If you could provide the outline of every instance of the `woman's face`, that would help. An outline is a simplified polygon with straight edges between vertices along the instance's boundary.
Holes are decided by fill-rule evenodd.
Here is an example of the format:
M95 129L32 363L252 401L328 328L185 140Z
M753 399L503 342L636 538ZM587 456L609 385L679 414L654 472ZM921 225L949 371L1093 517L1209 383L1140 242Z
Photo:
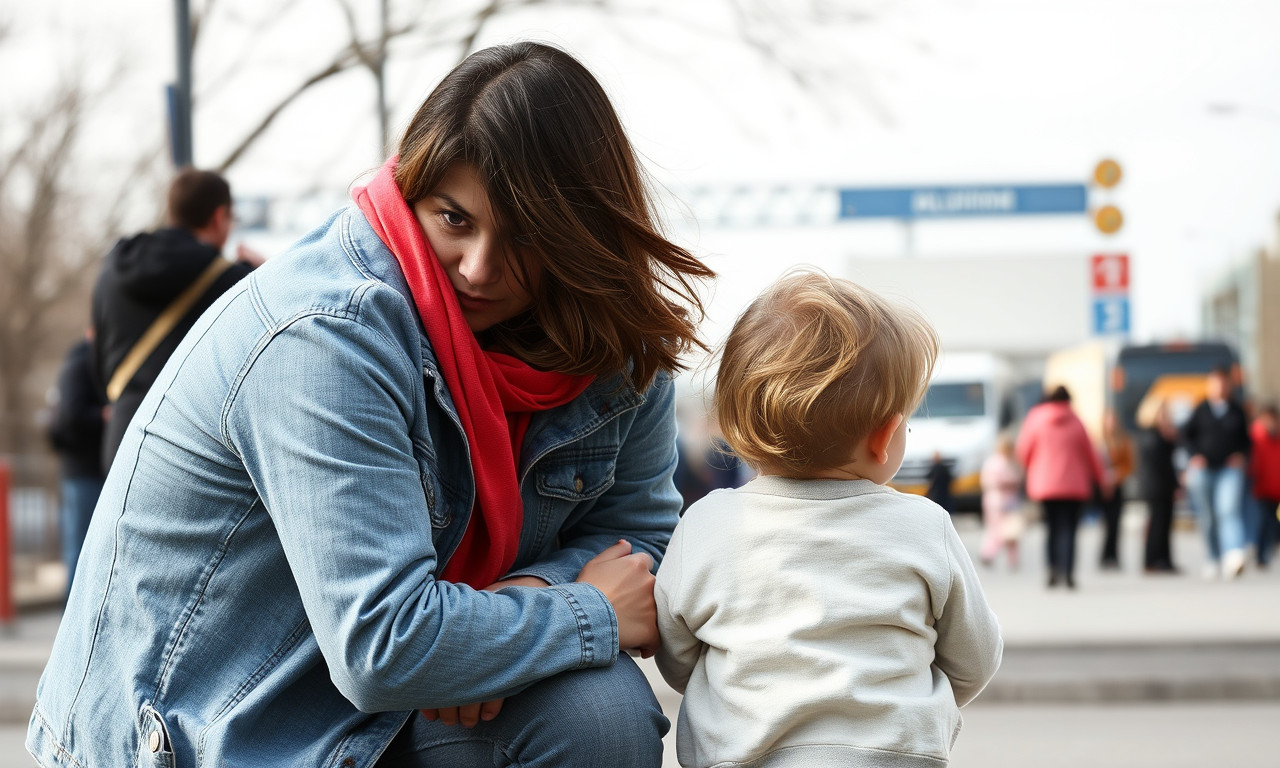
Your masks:
M541 270L534 263L526 266L528 287L521 286L516 247L500 235L494 221L487 196L474 169L466 164L456 164L449 169L435 190L414 205L414 211L426 237L448 277L470 329L476 334L530 309L533 302L531 291L536 291Z

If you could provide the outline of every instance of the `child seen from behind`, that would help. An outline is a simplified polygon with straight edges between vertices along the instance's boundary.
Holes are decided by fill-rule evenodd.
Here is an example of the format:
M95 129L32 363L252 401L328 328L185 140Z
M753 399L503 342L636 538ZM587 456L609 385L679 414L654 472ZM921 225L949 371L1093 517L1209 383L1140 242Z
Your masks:
M948 514L930 500L884 487L902 463L909 415L924 395L937 354L937 334L918 313L892 304L848 281L802 271L788 276L757 298L736 323L726 343L718 375L715 408L727 443L761 475L740 488L716 491L690 507L673 535L654 588L662 642L656 661L667 682L684 694L677 727L677 755L681 766L944 766L961 724L959 708L973 699L994 675L1003 653L999 627Z

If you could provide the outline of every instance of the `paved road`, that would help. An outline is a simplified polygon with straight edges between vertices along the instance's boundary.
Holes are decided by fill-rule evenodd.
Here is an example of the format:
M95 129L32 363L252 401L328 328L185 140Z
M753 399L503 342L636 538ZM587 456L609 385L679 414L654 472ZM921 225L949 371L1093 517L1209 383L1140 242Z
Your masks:
M1086 707L975 705L965 710L966 723L952 754L951 768L1223 768L1280 766L1280 744L1275 737L1276 725L1280 720L1280 702L1243 704L1098 706Z
M1021 707L976 705L966 710L966 725L952 756L951 768L1192 768L1280 765L1280 748L1273 737L1276 722L1280 722L1280 703L1231 705L1154 705L1111 707ZM0 764L6 768L28 768L32 765L22 746L26 728L0 725ZM678 768L672 748L668 748L663 768Z
M1126 515L1122 573L1101 572L1095 567L1100 538L1096 526L1081 529L1078 591L1047 590L1043 582L1043 531L1036 525L1027 532L1022 570L1013 573L1002 564L981 572L985 590L1000 619L1007 642L1006 663L987 698L966 709L967 725L957 745L952 765L1020 768L1182 766L1280 765L1274 734L1280 711L1280 570L1247 572L1240 580L1207 582L1199 577L1202 547L1195 531L1181 531L1175 539L1175 554L1186 573L1177 577L1144 577L1139 570L1142 517L1140 505ZM47 652L59 617L50 612L25 616L11 636L0 635L0 717L0 768L29 766L22 745L23 726L34 698L34 683ZM972 518L961 517L957 526L971 552L977 552L979 532ZM680 699L656 678L655 689L673 721ZM673 735L668 737L668 766L675 767ZM1184 698L1175 704L1154 704L1151 699ZM1038 701L1013 705L997 703L1001 700Z

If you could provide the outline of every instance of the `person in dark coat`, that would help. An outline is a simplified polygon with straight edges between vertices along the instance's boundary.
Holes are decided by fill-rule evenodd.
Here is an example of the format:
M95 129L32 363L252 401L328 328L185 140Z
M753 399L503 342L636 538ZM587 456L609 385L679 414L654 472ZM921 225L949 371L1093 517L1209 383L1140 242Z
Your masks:
M230 187L218 173L185 168L173 179L168 192L168 227L121 239L105 259L93 293L92 314L94 334L92 361L95 376L104 394L117 369L158 317L220 257L233 225ZM237 260L214 278L188 310L144 360L114 400L104 438L101 459L104 474L109 469L129 422L165 363L203 311L262 261L262 257L242 245L238 250Z
M1171 535L1174 507L1174 498L1179 485L1174 459L1174 454L1177 448L1178 432L1169 414L1167 404L1161 401L1150 416L1140 415L1145 423L1136 436L1139 488L1148 509L1148 520L1144 556L1144 571L1149 574L1176 574L1178 570L1173 561L1171 549Z
M1190 455L1186 476L1186 484L1205 536L1207 556L1205 576L1211 579L1220 575L1230 578L1238 577L1244 568L1246 539L1243 518L1247 461L1251 446L1248 431L1248 421L1242 406L1231 395L1231 370L1217 369L1208 376L1208 395L1196 408L1181 429L1182 442Z
M949 512L954 512L952 493L953 474L950 467L944 460L940 453L935 452L929 469L926 476L928 483L925 496Z
M69 593L78 560L92 514L103 486L104 477L100 461L106 403L94 381L90 366L90 332L70 349L58 377L56 387L52 394L53 409L47 437L60 458L60 532L62 557L67 573L67 589Z

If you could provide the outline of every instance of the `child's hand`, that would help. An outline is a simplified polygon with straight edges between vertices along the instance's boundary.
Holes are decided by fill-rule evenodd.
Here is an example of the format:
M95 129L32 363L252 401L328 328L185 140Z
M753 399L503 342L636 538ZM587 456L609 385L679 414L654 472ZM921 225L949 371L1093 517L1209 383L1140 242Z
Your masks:
M497 717L505 700L500 698L488 702L452 707L419 710L428 721L439 721L446 725L456 725L460 723L465 727L470 728L475 726L481 721L490 721Z
M659 645L659 637L656 619L656 607L653 595L654 577L650 571L653 560L645 553L631 553L631 543L621 539L618 543L603 551L584 566L577 580L597 587L611 603L617 616L620 649L639 649L642 655L650 657Z

